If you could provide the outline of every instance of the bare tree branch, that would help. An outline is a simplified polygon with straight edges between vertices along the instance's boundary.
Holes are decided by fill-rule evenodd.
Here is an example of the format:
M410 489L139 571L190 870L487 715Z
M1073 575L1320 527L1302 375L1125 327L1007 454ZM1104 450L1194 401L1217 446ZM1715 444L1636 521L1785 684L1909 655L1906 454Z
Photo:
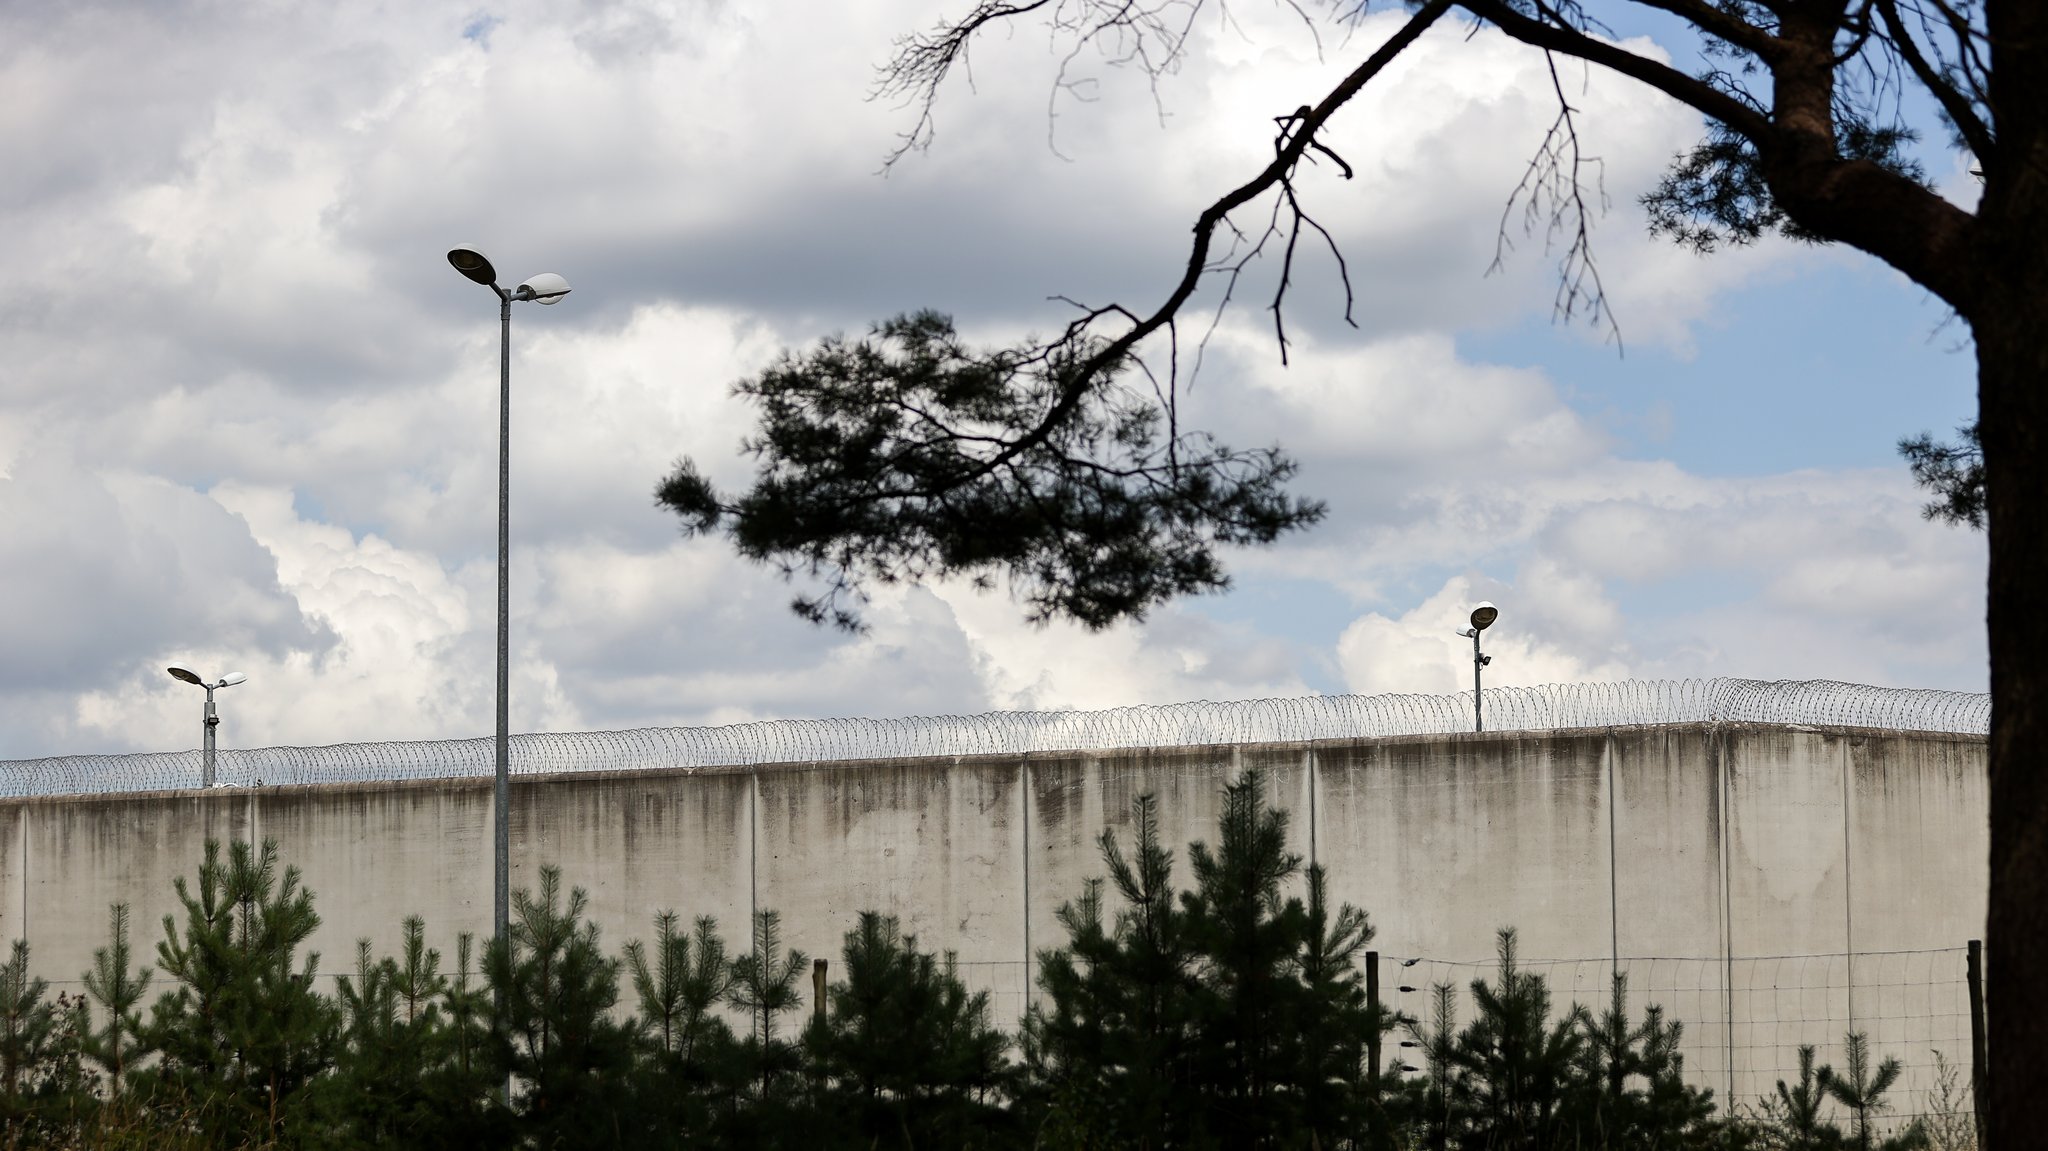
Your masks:
M1745 137L1761 141L1770 131L1769 119L1735 97L1683 72L1560 24L1547 23L1520 13L1501 0L1461 0L1461 6L1494 25L1516 40L1602 66L1642 82L1719 121Z
M967 64L974 39L991 25L1039 12L1055 30L1071 33L1072 40L1060 62L1048 98L1048 134L1057 122L1057 102L1062 94L1086 101L1089 81L1070 79L1071 68L1091 48L1102 49L1109 64L1138 64L1152 83L1154 106L1165 116L1157 80L1177 67L1193 24L1209 0L1032 0L1015 4L1004 0L980 0L964 18L897 41L892 59L879 70L870 98L898 98L917 109L916 121L884 159L885 171L909 153L927 148L935 131L934 110L939 91L955 66Z
M1404 25L1302 117L1297 131L1280 147L1274 159L1259 174L1208 206L1194 225L1194 241L1181 279L1160 307L1078 364L1055 402L1035 428L958 481L965 482L990 474L1017 456L1043 443L1083 400L1093 379L1126 359L1142 341L1172 321L1197 288L1204 273L1210 269L1209 253L1215 232L1229 213L1249 203L1290 176L1324 124L1452 7L1452 0L1431 0L1416 11ZM1070 324L1063 344L1078 340L1098 312Z
M1901 18L1894 0L1878 0L1877 11L1890 33L1890 42L1917 78L1937 100L1966 144L1983 164L1994 163L1995 140L1990 127L1979 116L1968 98L1956 89L1925 56Z
M1508 228L1516 203L1524 203L1524 234L1533 234L1540 226L1546 230L1547 249L1554 249L1561 232L1570 231L1559 264L1559 279L1553 306L1554 319L1567 323L1583 313L1596 324L1603 316L1617 345L1621 339L1592 252L1590 219L1594 214L1582 173L1587 165L1599 166L1599 160L1584 155L1577 127L1576 112L1565 92L1553 53L1545 52L1546 65L1559 110L1504 207L1497 238L1496 254L1488 274L1503 269L1509 247ZM1606 205L1604 191L1595 190L1603 210Z
M1969 316L1983 285L1968 272L1975 218L1926 187L1910 173L1867 156L1843 156L1837 133L1833 40L1848 6L1837 0L1833 17L1818 7L1779 6L1799 19L1777 37L1787 55L1773 69L1773 106L1768 115L1731 93L1568 27L1531 17L1504 0L1461 0L1461 5L1523 43L1598 64L1646 84L1700 111L1728 132L1753 144L1777 207L1810 238L1847 242L1888 262Z
M1057 0L1033 0L1018 4L983 0L965 18L953 23L939 25L934 31L906 36L898 41L893 61L881 70L869 98L901 98L918 109L912 128L900 136L899 144L884 161L885 169L909 152L922 149L930 142L934 129L934 108L938 91L955 66L966 61L969 48L976 34L988 25L1049 7Z
M1767 31L1702 0L1637 0L1647 6L1661 10L1692 23L1708 34L1751 53L1767 62L1777 58L1781 46Z

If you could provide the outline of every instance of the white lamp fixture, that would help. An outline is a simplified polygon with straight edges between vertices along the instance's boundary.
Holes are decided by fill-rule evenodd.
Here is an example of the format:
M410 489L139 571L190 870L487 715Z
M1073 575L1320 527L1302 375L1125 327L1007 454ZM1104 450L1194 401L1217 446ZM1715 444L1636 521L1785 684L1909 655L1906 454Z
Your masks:
M214 691L241 684L247 680L245 673L231 672L210 683L192 671L181 667L168 667L167 671L173 678L203 688L206 692L203 719L203 751L202 788L213 788L216 780L216 729L220 721L216 709L214 698Z
M514 290L514 300L530 300L545 305L552 305L559 302L572 290L564 278L554 273L541 273L524 282Z

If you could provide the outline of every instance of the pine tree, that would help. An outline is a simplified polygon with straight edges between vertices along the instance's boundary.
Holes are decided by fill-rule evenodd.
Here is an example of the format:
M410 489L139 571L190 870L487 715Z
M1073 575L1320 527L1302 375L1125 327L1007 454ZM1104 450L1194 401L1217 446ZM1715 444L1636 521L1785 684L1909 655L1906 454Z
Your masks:
M1919 1151L1929 1143L1921 1122L1916 1121L1898 1135L1880 1140L1872 1124L1873 1119L1887 1108L1883 1096L1896 1084L1902 1073L1902 1067L1897 1057L1887 1057L1872 1069L1866 1034L1851 1031L1845 1037L1845 1072L1822 1075L1820 1082L1825 1092L1850 1113L1852 1125L1845 1144L1852 1151Z
M390 984L398 1005L402 1007L404 1021L409 1027L435 1021L439 1011L438 1000L446 995L450 981L440 973L441 952L425 946L423 917L414 914L403 921L402 952L400 960L389 969Z
M82 1043L90 1022L85 1015L85 1001L62 995L51 1001L47 981L29 974L29 948L25 940L12 943L8 960L0 965L0 1130L6 1148L50 1145L75 1128L95 1107L82 1068Z
M319 956L310 952L299 962L298 949L321 922L294 866L279 871L276 843L266 839L259 852L243 842L232 843L224 863L218 841L208 840L195 895L182 876L173 885L186 914L182 930L175 916L165 916L157 966L177 984L158 999L143 1039L162 1056L149 1073L153 1082L186 1101L205 1134L216 1143L261 1142L277 1138L303 1099L304 1088L332 1062L336 1013L313 985Z
M627 943L626 958L639 1005L641 1022L656 1051L676 1057L683 1065L691 1065L699 1048L720 1032L729 1037L729 1027L714 1013L733 988L733 970L713 917L698 917L691 936L676 931L677 914L667 910L656 917L655 958L650 965L645 946L638 940Z
M1365 914L1347 904L1331 909L1324 872L1310 868L1307 901L1283 894L1283 886L1300 872L1301 858L1287 849L1287 814L1265 803L1263 775L1254 769L1226 788L1215 847L1200 841L1189 848L1195 887L1175 893L1171 854L1159 844L1153 799L1145 795L1134 805L1135 851L1130 859L1109 833L1099 843L1124 907L1106 929L1099 883L1059 913L1070 934L1067 948L1040 956L1040 983L1049 1001L1028 1016L1026 1054L1037 1082L1030 1105L1045 1109L1061 1140L1104 1144L1340 1147L1391 1138L1389 1118L1370 1104L1379 1086L1368 1082L1364 1052L1385 1019L1366 1000L1356 961L1373 934Z
M1774 1096L1765 1102L1764 1117L1774 1143L1785 1151L1835 1151L1845 1144L1840 1128L1824 1120L1822 1112L1828 1098L1827 1084L1833 1079L1832 1067L1825 1065L1815 1066L1816 1048L1812 1045L1801 1045L1798 1050L1799 1076L1796 1086L1788 1086L1785 1080L1776 1081Z
M777 1035L778 1017L800 1006L799 978L809 961L801 951L782 949L779 912L767 910L755 914L753 928L753 951L733 961L729 1002L748 1016L752 1033L744 1042L744 1059L752 1066L759 1099L768 1100L780 1079L798 1066L795 1046Z
M541 868L539 898L524 890L515 893L508 940L493 940L487 949L486 970L500 1009L493 1037L498 1069L523 1085L517 1122L525 1138L542 1146L603 1147L621 1145L626 1137L622 1119L633 1055L632 1027L611 1016L618 999L619 964L602 953L597 925L583 920L588 895L578 887L563 902L559 868Z
M8 961L0 964L0 1096L9 1119L15 1119L26 1110L24 1099L36 1070L48 1058L60 1024L56 1006L48 1000L48 981L29 974L29 946L25 940L14 940Z
M1009 1116L996 1103L1009 1093L1008 1040L990 1025L987 992L969 993L958 977L951 954L942 958L919 950L915 936L903 936L897 918L868 910L843 940L844 980L830 987L830 1016L815 1017L805 1039L818 1067L834 1088L825 1102L825 1127L848 1134L855 1145L980 1146L1010 1129Z
M138 1008L153 975L148 965L131 971L132 956L129 935L129 907L122 902L109 906L109 944L95 949L92 969L83 975L83 984L91 1002L105 1013L105 1026L88 1034L85 1053L107 1072L109 1095L120 1096L128 1066L147 1050L138 1043L144 1025Z
M1413 1043L1423 1052L1425 1077L1415 1089L1416 1095L1410 1102L1417 1117L1413 1124L1422 1131L1422 1146L1430 1151L1449 1151L1467 1120L1470 1093L1460 1085L1464 1072L1459 1059L1455 985L1447 982L1432 985L1430 1017L1427 1023L1412 1018L1404 1023Z
M1326 871L1318 864L1306 870L1308 896L1299 964L1304 1010L1296 1024L1300 1034L1294 1078L1302 1094L1302 1120L1319 1146L1336 1146L1341 1132L1359 1132L1370 1146L1389 1145L1393 1120L1380 1099L1385 1085L1370 1081L1365 1058L1372 1042L1398 1025L1391 1011L1368 1001L1358 961L1376 934L1364 912L1348 904L1329 908Z
M1027 1015L1025 1049L1051 1143L1084 1146L1171 1146L1185 1144L1202 1119L1188 1106L1195 958L1174 893L1172 851L1160 845L1154 797L1143 794L1133 804L1134 854L1129 858L1107 828L1098 839L1099 850L1123 904L1112 923L1105 922L1102 880L1089 880L1078 900L1062 905L1056 916L1069 935L1066 947L1040 953L1038 981L1047 998Z
M452 1054L451 1073L464 1080L487 1072L489 1040L494 1024L490 994L486 986L473 982L480 974L474 962L474 935L465 932L458 935L456 973L444 989L441 1007L449 1025Z
M1578 1121L1578 1138L1596 1145L1634 1146L1652 1143L1669 1148L1703 1145L1716 1135L1710 1091L1689 1086L1683 1080L1683 1056L1677 1051L1684 1031L1681 1023L1666 1021L1660 1006L1647 1007L1641 1025L1631 1023L1627 1002L1627 975L1617 972L1612 975L1609 1006L1597 1019L1589 1013L1580 1016L1585 1038L1580 1069L1586 1102Z
M1464 1092L1476 1127L1468 1131L1464 1145L1489 1151L1532 1151L1549 1146L1564 1127L1566 1106L1573 1091L1576 1065L1585 1042L1580 1026L1583 1011L1574 1005L1558 1022L1550 1023L1551 998L1543 976L1520 969L1515 930L1503 928L1498 934L1498 967L1494 984L1479 979L1470 984L1476 1007L1473 1022L1460 1034L1454 1060L1461 1073L1452 1087Z
M687 1146L711 1137L716 1071L725 1071L728 1079L739 1079L736 1039L718 1010L733 986L732 965L712 917L698 917L690 935L677 930L678 916L665 910L656 917L652 960L641 940L627 943L626 960L639 1007L638 1034L642 1052L634 1102L639 1144L646 1147Z
M424 945L425 922L417 915L405 919L400 957L374 958L367 940L358 941L356 974L337 979L337 998L344 1021L334 1069L313 1087L317 1120L300 1132L310 1147L403 1146L420 1150L503 1144L502 1118L486 1107L491 1076L460 1061L456 1025L446 1009L452 981L440 971L441 953Z
M335 1071L316 1087L324 1127L335 1129L344 1145L395 1141L406 1126L400 1116L409 1109L407 1096L417 1087L420 1069L410 1028L400 1020L392 976L396 966L388 959L374 961L369 939L357 943L356 974L337 978L336 995L342 1022Z
M1235 1147L1267 1146L1298 1129L1300 1097L1287 1080L1299 1058L1300 1028L1310 1021L1295 965L1308 935L1306 912L1299 899L1282 899L1281 885L1299 870L1302 857L1287 850L1287 814L1264 804L1262 773L1250 771L1225 788L1217 848L1197 840L1188 850L1196 888L1182 897L1189 941L1201 957L1194 1001L1200 1042L1194 1064L1218 1138Z

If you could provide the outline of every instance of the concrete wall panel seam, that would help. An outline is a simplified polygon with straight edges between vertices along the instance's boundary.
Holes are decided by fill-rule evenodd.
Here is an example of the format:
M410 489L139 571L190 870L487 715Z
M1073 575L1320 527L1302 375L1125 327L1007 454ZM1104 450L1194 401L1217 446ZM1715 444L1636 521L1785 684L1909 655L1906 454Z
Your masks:
M1851 850L1851 790L1853 767L1852 743L1849 739L1838 740L1838 769L1840 773L1842 812L1841 830L1843 853L1843 915L1846 958L1846 999L1847 1031L1856 1031L1855 992L1855 942L1853 912L1854 895Z
M1709 727L1705 743L1710 768L1715 778L1718 806L1715 822L1715 833L1718 850L1723 972L1723 1001L1725 1042L1726 1098L1733 1101L1735 1084L1733 913L1731 888L1732 850L1730 835L1732 787L1730 777L1731 763L1725 734L1718 724Z
M1020 765L1019 772L1021 863L1020 869L1022 890L1021 915L1022 923L1024 974L1024 1001L1028 1004L1033 1001L1034 969L1035 962L1031 934L1031 875L1034 862L1031 849L1032 801L1034 782L1031 756L1024 756Z
M1607 786L1608 846L1607 862L1609 875L1611 945L1610 958L1610 976L1618 971L1620 962L1618 877L1619 865L1617 846L1617 818L1616 814L1618 785L1616 777L1614 739L1610 730L1602 740L1601 749Z
M1313 868L1319 864L1318 847L1317 762L1315 748L1307 747L1301 751L1303 769L1307 779L1309 812L1308 817L1309 847L1308 855L1309 865Z

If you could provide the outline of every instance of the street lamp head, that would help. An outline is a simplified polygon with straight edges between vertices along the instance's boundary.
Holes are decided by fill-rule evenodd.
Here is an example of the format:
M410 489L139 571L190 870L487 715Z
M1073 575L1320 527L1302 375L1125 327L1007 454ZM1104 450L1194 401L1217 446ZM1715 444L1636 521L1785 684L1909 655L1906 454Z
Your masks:
M179 667L168 667L167 671L171 676L181 681L200 686L205 686L204 680L192 671Z
M473 247L452 248L447 254L447 259L456 270L473 281L486 286L494 286L497 279L494 267L485 255Z
M1483 630L1491 625L1497 619L1498 613L1497 607L1489 601L1482 601L1472 610L1470 618L1474 630Z
M554 273L543 273L530 278L518 286L514 293L514 299L534 301L544 305L556 304L571 291L571 287L563 277Z
M245 673L237 672L230 672L223 676L218 683L216 687L223 688L237 685L246 681L247 677Z

